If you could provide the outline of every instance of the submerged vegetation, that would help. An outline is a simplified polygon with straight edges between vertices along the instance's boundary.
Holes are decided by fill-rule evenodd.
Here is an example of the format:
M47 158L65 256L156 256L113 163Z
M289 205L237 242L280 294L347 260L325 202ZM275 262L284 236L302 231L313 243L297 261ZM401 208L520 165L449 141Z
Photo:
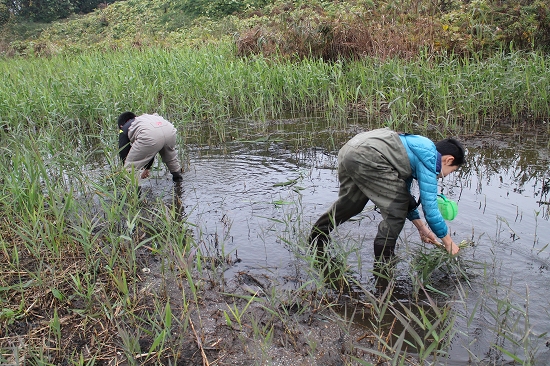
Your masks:
M482 265L453 260L438 248L418 250L410 264L411 297L408 302L394 301L395 280L389 275L387 287L379 293L355 278L346 261L358 248L339 248L339 259L323 272L313 260L306 245L299 218L273 218L287 229L277 234L307 273L294 289L281 289L241 273L234 284L223 276L232 259L216 236L214 244L203 237L190 235L193 224L186 221L176 189L173 201L140 199L130 176L118 165L115 120L122 110L163 114L178 127L181 143L214 145L236 140L268 139L272 121L289 115L321 116L330 123L328 129L345 129L350 118L367 124L435 135L462 135L478 133L506 119L514 127L535 123L548 129L550 114L549 5L542 1L438 1L375 2L371 1L196 1L192 1L128 0L49 24L26 23L0 5L3 28L0 43L0 150L0 363L44 365L170 364L267 363L279 356L272 350L284 348L295 360L323 364L405 364L444 363L455 332L457 318L470 322L478 308L487 312L505 339L490 349L520 364L533 365L544 335L531 334L528 304L516 305L511 298L490 294L458 315L452 304L464 304L468 293L467 265ZM329 320L339 332L311 336L303 324L325 330ZM453 295L442 292L432 281L436 274L454 286ZM318 343L331 337L338 340L330 351ZM334 148L335 142L329 135L322 147ZM367 324L357 335L356 323ZM319 132L312 128L308 141Z

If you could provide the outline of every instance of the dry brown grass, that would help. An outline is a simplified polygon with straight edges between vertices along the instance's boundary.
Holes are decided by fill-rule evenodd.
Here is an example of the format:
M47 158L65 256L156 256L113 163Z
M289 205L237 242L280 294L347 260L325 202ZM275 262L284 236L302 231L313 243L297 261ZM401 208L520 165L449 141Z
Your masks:
M368 19L359 15L347 14L333 18L324 13L321 9L313 8L305 15L292 18L288 15L279 19L287 19L281 22L273 22L268 25L257 26L241 33L236 42L238 56L257 54L269 56L277 55L286 58L296 58L301 59L309 57L335 61L339 59L358 59L368 55L383 58L399 57L409 59L418 55L420 51L427 48L432 52L434 41L434 31L437 27L430 18L419 17L406 20L403 16L397 19L377 18Z

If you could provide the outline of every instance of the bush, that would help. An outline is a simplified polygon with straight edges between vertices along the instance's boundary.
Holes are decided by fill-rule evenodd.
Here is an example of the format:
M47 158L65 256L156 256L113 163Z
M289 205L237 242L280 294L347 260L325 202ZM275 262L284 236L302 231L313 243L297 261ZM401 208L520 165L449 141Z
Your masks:
M3 25L9 21L10 17L10 13L8 8L4 3L0 3L0 25Z
M178 8L184 12L194 17L203 16L217 18L237 13L262 7L271 2L270 0L184 0L179 2Z
M38 2L30 2L28 6L22 9L21 16L29 18L37 22L50 22L58 19L62 19L67 17L73 13L73 6L69 0L45 0Z
M540 49L548 51L550 38L550 5L542 1L522 1L503 1L475 0L455 8L441 16L441 26L443 31L437 41L442 48L458 53L473 53L483 51L491 52L500 49L526 50L528 51Z

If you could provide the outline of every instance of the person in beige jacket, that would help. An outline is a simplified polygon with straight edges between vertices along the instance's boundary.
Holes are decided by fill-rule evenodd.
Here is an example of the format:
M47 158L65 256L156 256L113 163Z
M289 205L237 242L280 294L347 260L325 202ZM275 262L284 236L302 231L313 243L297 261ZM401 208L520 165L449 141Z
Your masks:
M124 112L118 118L117 122L119 129L119 155L126 169L138 171L144 169L141 173L141 178L147 178L149 175L149 170L153 164L156 153L160 154L162 160L172 175L173 182L182 182L183 180L181 165L177 154L176 145L176 138L177 132L173 124L157 114L144 114L137 116L132 112Z

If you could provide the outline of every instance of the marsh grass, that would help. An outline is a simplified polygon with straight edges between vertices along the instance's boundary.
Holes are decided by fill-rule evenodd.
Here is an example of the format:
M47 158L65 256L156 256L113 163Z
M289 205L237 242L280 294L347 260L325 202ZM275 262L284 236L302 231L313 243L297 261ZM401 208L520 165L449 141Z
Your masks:
M417 279L413 283L414 292L417 294L422 290L428 290L445 296L447 295L434 287L434 278L436 274L438 278L445 277L452 277L464 282L466 284L470 283L466 268L459 257L451 257L440 247L421 250L415 252L411 262L411 271L416 272L410 276Z
M117 115L124 110L140 112L159 112L181 126L192 121L204 121L212 127L222 141L228 140L227 132L231 119L237 117L262 121L279 118L288 112L323 111L335 124L344 121L351 112L369 118L383 118L394 128L409 129L414 126L435 125L445 130L477 131L481 124L506 118L519 123L527 119L538 121L547 118L550 113L547 102L549 64L547 57L535 53L499 55L484 60L464 59L457 57L420 57L413 62L396 59L380 60L373 58L344 62L328 62L317 59L306 59L294 62L264 58L260 56L237 58L231 45L200 48L184 48L165 50L155 49L59 56L50 58L2 59L0 63L2 89L0 95L3 101L0 113L4 129L15 132L30 128L36 130L70 121L88 134L100 134L103 129L111 130Z
M395 264L389 263L381 266L373 275L377 280L373 289L366 286L354 277L346 266L339 266L334 262L330 266L333 270L326 276L326 268L322 268L324 281L329 291L322 296L329 305L325 309L334 312L339 317L343 316L342 321L347 322L349 329L353 328L352 323L363 324L367 330L358 340L367 340L367 342L358 341L352 346L353 354L358 352L364 356L369 354L371 358L349 357L354 362L365 365L366 359L389 365L415 364L446 360L447 350L455 334L454 323L457 315L453 308L453 301L445 302L433 300L427 289L420 284L422 295L417 295L411 300L401 298L397 290L395 277L396 271ZM353 309L351 314L341 313L342 309ZM419 277L415 277L410 280L419 282Z
M123 353L131 364L179 358L168 346L181 342L181 337L175 336L174 329L185 331L188 324L189 301L197 301L196 296L170 295L183 298L184 306L177 308L178 319L173 312L170 298L143 289L144 258L156 257L163 261L177 251L180 262L192 263L192 243L187 236L185 226L176 213L160 203L157 209L143 207L132 180L132 175L115 166L99 177L82 177L87 165L86 158L74 151L73 137L83 137L77 130L71 137L60 133L57 139L43 130L25 139L4 139L2 170L2 212L0 249L3 272L0 285L2 363L27 362L46 365L67 362L71 364L90 364L116 359ZM185 269L188 276L194 268L189 266ZM144 217L156 217L152 224ZM149 229L150 235L145 237L143 228Z

